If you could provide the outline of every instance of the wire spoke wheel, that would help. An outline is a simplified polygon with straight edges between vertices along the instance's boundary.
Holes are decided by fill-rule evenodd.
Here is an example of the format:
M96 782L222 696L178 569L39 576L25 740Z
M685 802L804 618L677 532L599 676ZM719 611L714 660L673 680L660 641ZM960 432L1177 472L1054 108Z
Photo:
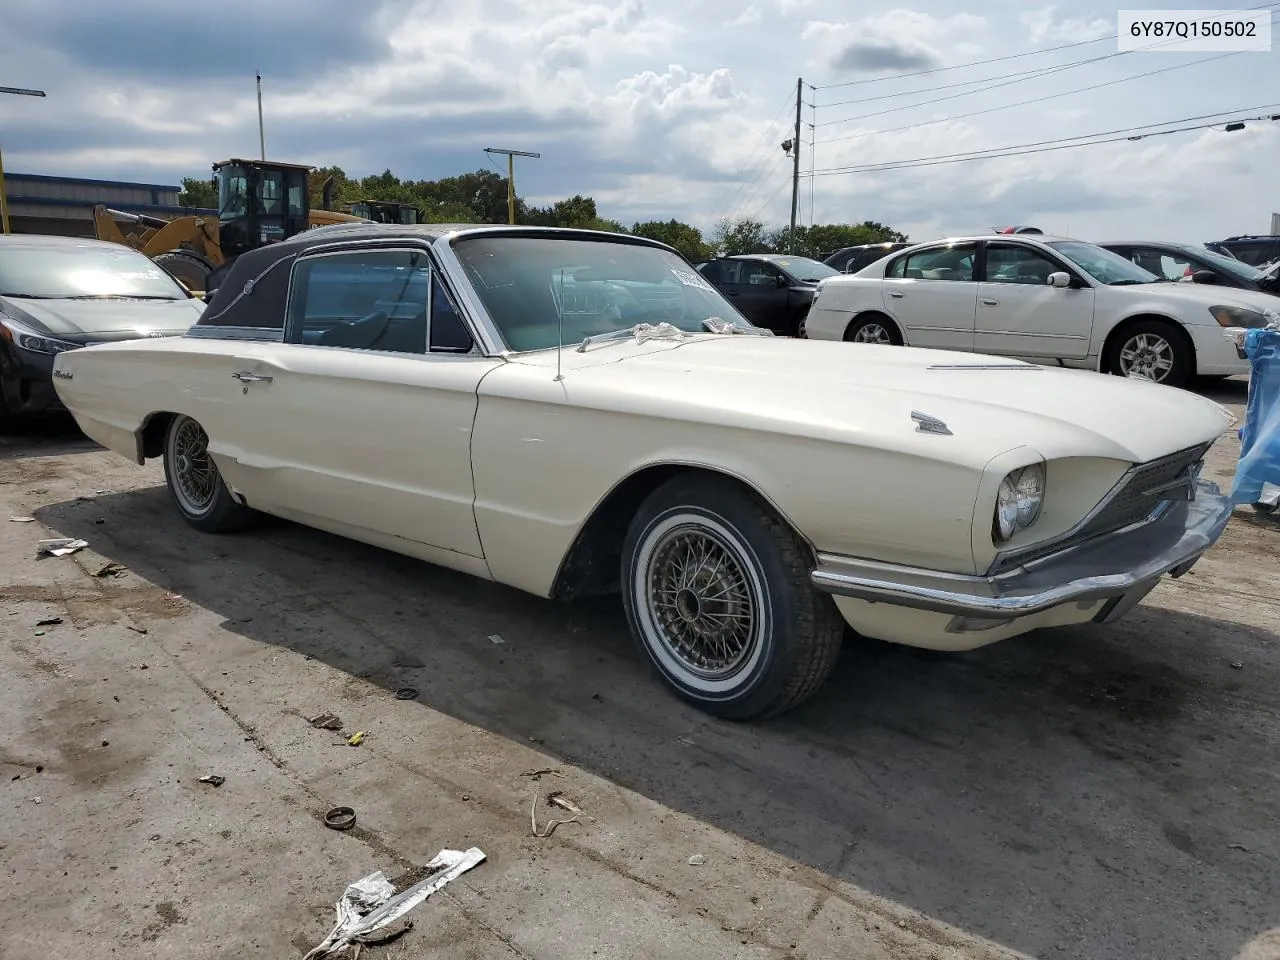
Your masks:
M1175 365L1175 354L1172 344L1165 338L1156 333L1142 332L1132 336L1120 347L1119 358L1120 373L1125 376L1140 376L1161 383L1168 378Z
M194 516L205 514L212 509L218 489L218 472L208 452L208 438L204 430L195 420L185 417L171 430L168 454L170 461L172 489L184 510Z
M659 523L644 540L635 572L635 586L644 641L667 672L682 684L705 695L725 694L742 681L757 665L770 620L765 604L768 594L752 551L732 529L707 516L678 512Z

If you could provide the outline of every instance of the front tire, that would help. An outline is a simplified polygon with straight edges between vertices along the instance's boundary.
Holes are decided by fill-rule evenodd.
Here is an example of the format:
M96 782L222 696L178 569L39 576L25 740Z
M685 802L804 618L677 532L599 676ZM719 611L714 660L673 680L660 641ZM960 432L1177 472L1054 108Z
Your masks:
M1142 376L1164 385L1182 388L1188 385L1196 371L1194 349L1180 328L1169 322L1157 319L1141 320L1126 327L1112 339L1107 352L1107 369L1109 373L1120 376Z
M185 521L197 530L210 533L228 532L243 528L252 517L252 511L234 500L208 451L208 437L201 425L191 417L178 415L171 420L166 432L163 459L166 482L171 498Z
M632 634L664 682L681 698L713 715L733 720L757 719L779 714L800 704L819 688L837 661L844 625L832 601L811 587L811 563L805 545L763 501L728 481L706 476L682 476L667 482L644 501L630 524L623 546L622 575L624 608Z

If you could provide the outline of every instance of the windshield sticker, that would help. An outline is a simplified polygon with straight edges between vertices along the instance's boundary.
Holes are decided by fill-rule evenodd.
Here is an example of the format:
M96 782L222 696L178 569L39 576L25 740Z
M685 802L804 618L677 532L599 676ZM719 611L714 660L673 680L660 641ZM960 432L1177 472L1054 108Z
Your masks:
M677 279L683 285L709 291L715 290L701 275L695 272L690 273L672 268L671 272Z

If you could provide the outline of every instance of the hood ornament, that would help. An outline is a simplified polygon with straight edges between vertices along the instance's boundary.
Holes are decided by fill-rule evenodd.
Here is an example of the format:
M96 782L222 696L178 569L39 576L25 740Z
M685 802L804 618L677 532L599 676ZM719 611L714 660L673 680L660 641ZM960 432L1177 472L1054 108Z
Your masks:
M918 424L916 432L921 432L942 435L952 435L952 432L944 421L919 411L912 411L910 415L912 420Z

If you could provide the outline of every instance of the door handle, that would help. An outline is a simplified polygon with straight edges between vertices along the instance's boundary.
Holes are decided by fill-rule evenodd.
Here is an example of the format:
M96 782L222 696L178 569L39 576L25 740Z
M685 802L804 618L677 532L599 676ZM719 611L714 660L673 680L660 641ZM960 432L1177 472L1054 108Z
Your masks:
M999 301L995 299L991 298L982 298L982 303L986 305L993 306L998 305Z
M898 291L889 291L888 296L892 298L899 299L903 298L906 295L902 292Z
M270 376L264 375L241 371L243 372L232 373L232 377L244 383L255 382L270 382L274 379Z

